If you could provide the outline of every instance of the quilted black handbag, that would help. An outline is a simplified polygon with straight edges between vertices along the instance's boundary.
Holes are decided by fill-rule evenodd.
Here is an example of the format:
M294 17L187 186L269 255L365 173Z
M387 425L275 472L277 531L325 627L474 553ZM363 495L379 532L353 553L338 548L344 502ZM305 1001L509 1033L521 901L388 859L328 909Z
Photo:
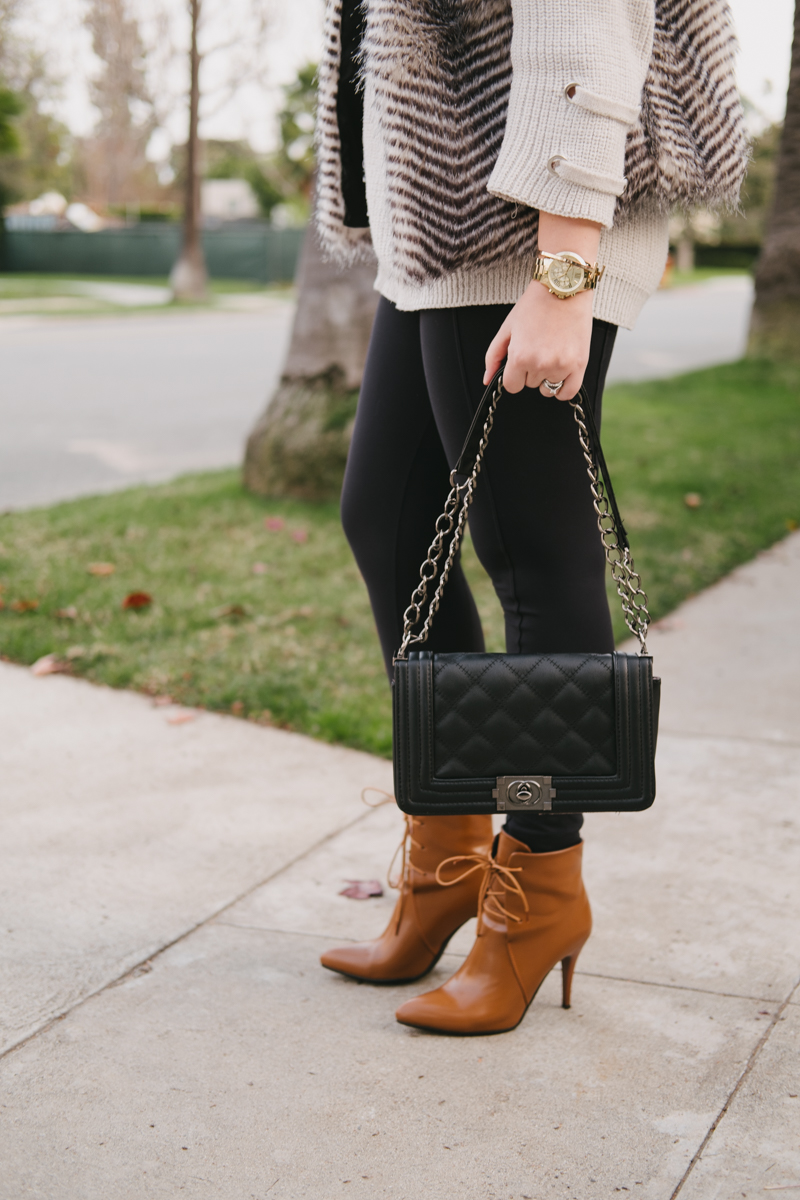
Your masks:
M600 534L627 624L640 643L640 654L555 653L551 654L432 653L408 648L425 642L459 548L502 388L502 368L487 387L451 478L451 490L404 620L403 640L394 661L393 711L395 796L405 813L442 815L512 811L546 812L629 811L649 808L655 797L655 755L661 680L654 678L645 640L651 618L614 495L590 404L583 389L571 403L587 468ZM434 595L428 600L429 585L440 576Z

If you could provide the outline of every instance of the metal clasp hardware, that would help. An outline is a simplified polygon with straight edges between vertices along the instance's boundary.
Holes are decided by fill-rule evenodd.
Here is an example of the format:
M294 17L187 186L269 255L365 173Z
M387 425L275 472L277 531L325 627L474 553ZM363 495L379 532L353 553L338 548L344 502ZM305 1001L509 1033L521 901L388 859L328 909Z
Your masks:
M492 794L497 803L497 811L552 811L552 800L556 795L556 791L552 786L552 776L510 776L497 777L497 785Z

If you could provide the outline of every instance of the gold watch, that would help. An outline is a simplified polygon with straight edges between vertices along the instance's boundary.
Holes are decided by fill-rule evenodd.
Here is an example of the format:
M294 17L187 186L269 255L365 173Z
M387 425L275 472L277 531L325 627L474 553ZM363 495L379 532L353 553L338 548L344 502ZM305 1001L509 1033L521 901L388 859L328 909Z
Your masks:
M555 254L540 252L534 262L533 280L541 283L554 295L560 299L568 299L581 292L596 288L605 270L597 264L590 264L575 252L562 251Z

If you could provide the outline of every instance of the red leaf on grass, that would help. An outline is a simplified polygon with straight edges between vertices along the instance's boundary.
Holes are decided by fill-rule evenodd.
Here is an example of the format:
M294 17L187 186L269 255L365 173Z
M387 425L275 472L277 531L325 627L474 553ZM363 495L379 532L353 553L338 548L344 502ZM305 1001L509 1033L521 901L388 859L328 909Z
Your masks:
M227 617L234 617L239 618L247 616L247 611L241 604L230 604L221 607L213 611L212 616L217 619L221 619Z
M167 723L174 726L180 725L194 721L197 717L197 713L185 710L175 713L167 718Z
M147 607L152 604L153 598L149 593L142 591L136 591L128 594L122 601L122 609L138 610Z
M78 612L76 606L69 606L64 608L60 608L55 611L55 615L57 618L71 620L76 620L78 616Z
M264 524L267 529L271 531L281 531L284 527L284 520L279 517L268 517L264 519Z
M687 493L684 497L684 503L686 507L693 509L699 508L702 504L702 497L697 493Z
M55 654L49 654L40 658L32 665L31 670L35 676L44 676L52 674L64 673L69 670L69 662Z
M354 899L362 900L374 897L379 897L383 895L383 889L381 883L376 880L345 880L349 886L340 891L339 895Z
M87 568L88 573L97 576L108 576L114 573L116 569L115 564L108 562L98 562L94 563L90 563Z
M266 563L261 562L257 562L252 565L252 574L257 575L265 575L268 571L268 567Z
M30 612L37 610L40 602L36 599L19 599L12 602L9 607L14 611L19 613Z
M305 543L308 539L308 534L306 530L298 529L292 532L291 536L294 541L298 543Z

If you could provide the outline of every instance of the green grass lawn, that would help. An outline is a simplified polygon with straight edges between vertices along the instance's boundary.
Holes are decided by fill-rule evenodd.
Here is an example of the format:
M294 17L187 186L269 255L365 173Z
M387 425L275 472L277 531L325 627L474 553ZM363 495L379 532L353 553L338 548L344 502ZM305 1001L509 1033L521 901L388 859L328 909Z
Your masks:
M365 591L340 529L336 506L260 500L244 492L234 470L185 477L173 483L60 504L47 509L0 515L0 651L7 659L28 664L50 652L65 657L73 672L97 681L284 726L386 755L390 753L390 701ZM604 442L636 558L656 619L800 523L800 368L744 361L671 380L609 388L604 408ZM468 546L465 560L493 650L502 648L502 620L492 589ZM151 607L123 611L124 596L140 589L153 595ZM113 563L113 574L92 574L89 567ZM617 604L611 599L617 634L624 635ZM687 493L700 497L698 508L685 504Z
M170 282L166 276L131 276L21 272L16 273L0 272L0 296L10 298L61 296L71 294L65 285L76 282L95 283L128 284L167 287ZM273 291L285 294L292 291L292 284L278 284L266 285L247 279L209 279L209 290L214 294Z
M122 305L104 297L86 294L81 285L102 284L127 284L168 287L167 277L72 275L33 273L0 273L0 317L7 315L46 313L53 316L123 314L127 312L169 312L224 307L226 298L244 294L291 300L295 296L292 283L263 285L247 279L209 279L209 296L206 302L189 304L175 301L164 304L155 304L144 298L139 303Z
M706 282L714 278L747 275L747 271L741 268L719 267L696 267L688 271L679 271L676 267L671 270L665 282L660 286L671 289L677 287L692 285Z

